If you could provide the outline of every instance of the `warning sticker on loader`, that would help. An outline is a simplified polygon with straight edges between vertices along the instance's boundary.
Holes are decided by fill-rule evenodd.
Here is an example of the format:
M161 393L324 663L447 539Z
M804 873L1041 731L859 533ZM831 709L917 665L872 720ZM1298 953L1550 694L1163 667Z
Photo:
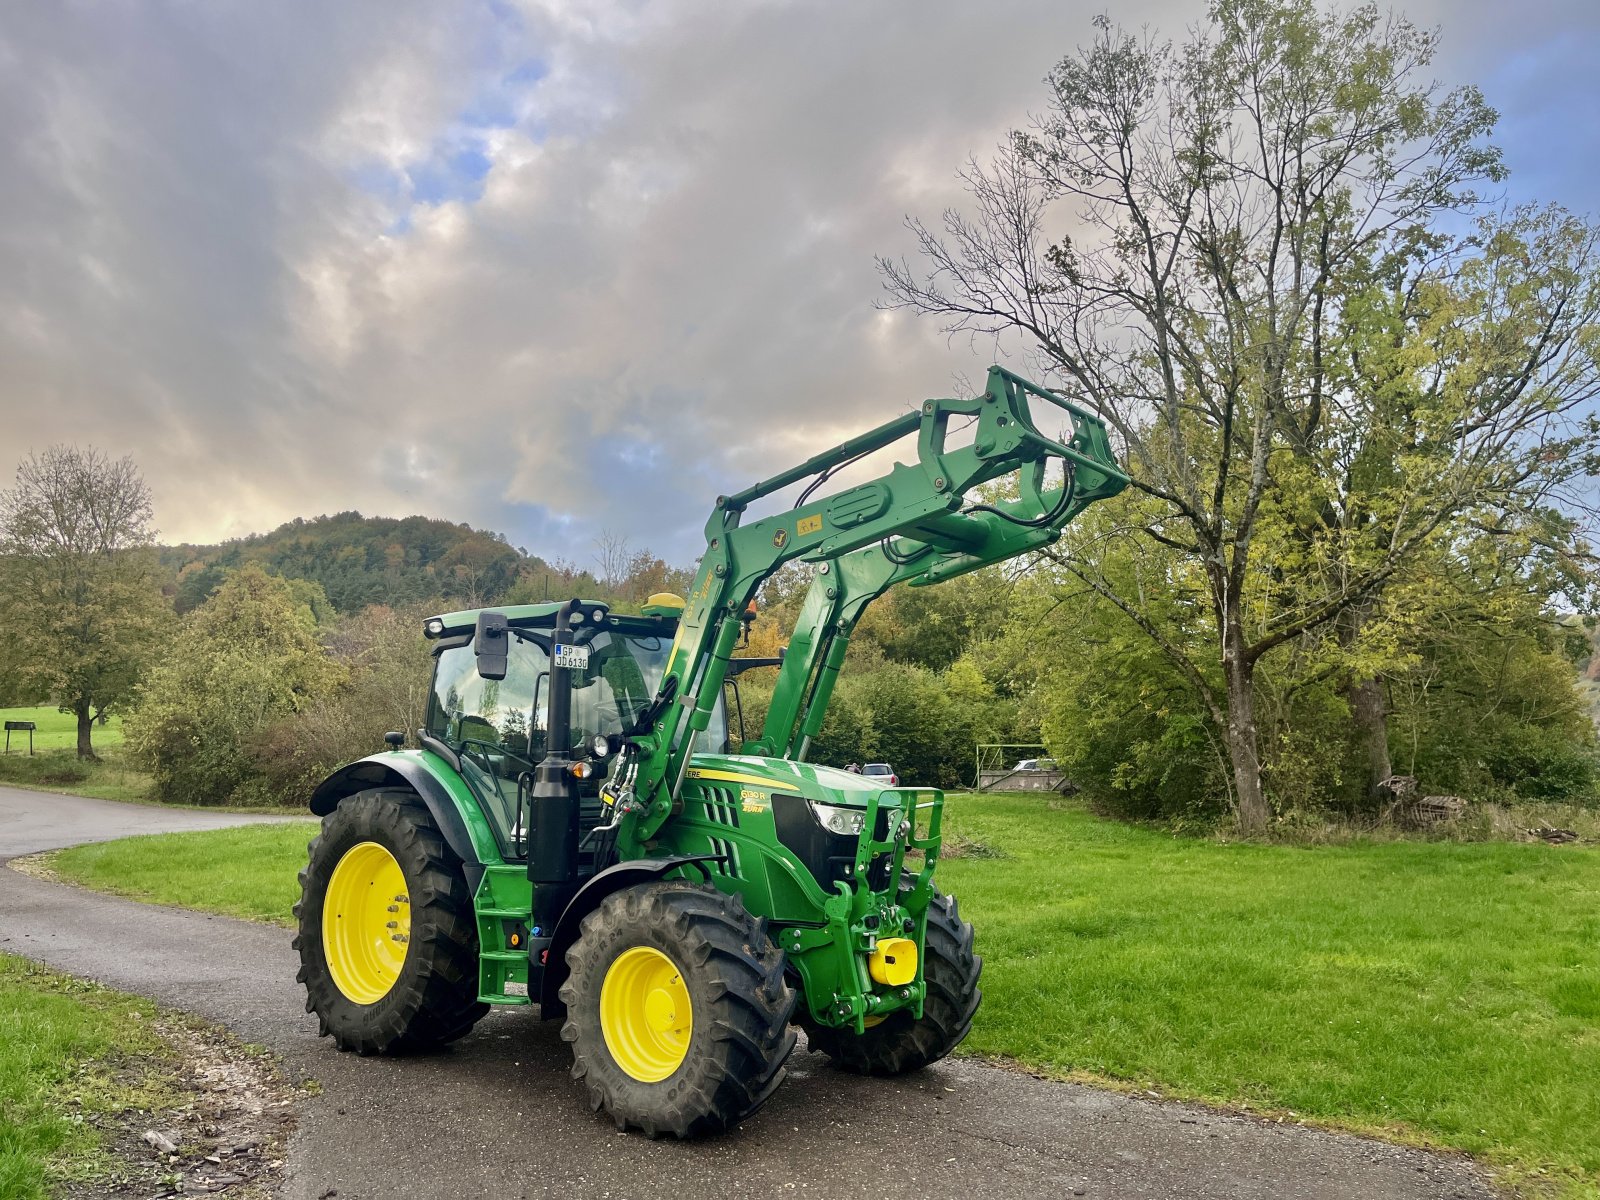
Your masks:
M590 648L585 645L577 645L555 644L554 649L554 667L576 670L584 670L589 666Z

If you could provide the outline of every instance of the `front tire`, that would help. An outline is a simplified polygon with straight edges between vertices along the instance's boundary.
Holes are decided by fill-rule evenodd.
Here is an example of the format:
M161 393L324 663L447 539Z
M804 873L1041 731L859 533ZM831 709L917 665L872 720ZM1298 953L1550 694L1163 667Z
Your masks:
M917 1021L909 1010L896 1011L858 1035L852 1029L821 1026L808 1018L802 1021L812 1051L826 1054L839 1068L858 1074L893 1076L919 1070L948 1055L966 1037L983 995L978 985L983 959L975 954L973 927L961 919L954 898L935 893L927 913L924 976L926 987L923 1018Z
M319 835L310 842L308 866L299 874L303 897L294 909L300 927L293 943L302 960L297 979L307 987L306 1010L318 1016L320 1035L332 1037L339 1049L365 1055L423 1050L461 1038L489 1009L478 1001L478 941L472 899L460 860L446 844L425 804L412 791L378 788L350 796L325 818Z
M797 1037L789 1025L797 995L784 981L784 957L767 936L764 921L747 913L739 897L680 880L638 885L608 896L582 921L580 938L567 952L569 975L559 992L568 1014L560 1035L573 1046L573 1077L586 1087L591 1108L608 1113L620 1131L635 1127L653 1138L666 1133L682 1138L727 1130L752 1114L778 1087Z

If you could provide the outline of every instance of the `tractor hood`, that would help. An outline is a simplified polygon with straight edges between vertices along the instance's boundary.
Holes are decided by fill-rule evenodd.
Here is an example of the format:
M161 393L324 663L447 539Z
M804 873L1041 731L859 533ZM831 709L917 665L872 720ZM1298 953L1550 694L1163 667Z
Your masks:
M865 807L872 795L887 791L901 791L906 789L887 787L866 776L838 768L763 756L696 754L688 772L690 778L719 782L737 783L750 787L766 787L779 791L791 791L810 799L836 804Z

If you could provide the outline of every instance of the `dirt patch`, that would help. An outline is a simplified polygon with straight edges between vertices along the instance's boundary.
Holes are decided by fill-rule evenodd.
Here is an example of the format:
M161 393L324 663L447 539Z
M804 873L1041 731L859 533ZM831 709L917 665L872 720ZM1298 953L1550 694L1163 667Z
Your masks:
M245 1200L265 1200L276 1192L282 1173L285 1146L294 1124L294 1104L300 1093L283 1079L267 1052L242 1045L224 1033L179 1016L162 1017L156 1029L178 1057L177 1070L162 1081L182 1098L158 1108L94 1119L104 1137L102 1162L93 1179L67 1180L53 1193L68 1200L134 1197L141 1198L218 1194ZM150 1063L136 1061L123 1064L118 1071L137 1087L151 1071Z
M25 875L48 882L62 884L67 883L49 866L57 851L47 851L7 860L6 866Z
M959 835L944 838L939 857L947 859L991 859L1008 857L1003 851L984 842Z

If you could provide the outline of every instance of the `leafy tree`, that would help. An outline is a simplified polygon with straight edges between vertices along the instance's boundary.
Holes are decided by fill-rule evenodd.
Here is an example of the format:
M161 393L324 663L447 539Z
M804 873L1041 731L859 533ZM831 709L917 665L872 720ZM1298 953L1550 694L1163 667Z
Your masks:
M1218 797L1226 794L1222 742L1186 672L1119 607L1060 564L1046 559L1019 580L1004 622L1004 636L986 652L990 673L1007 675L1009 685L1040 716L1040 736L1070 779L1103 811L1124 817L1202 823L1216 818ZM1126 499L1120 498L1089 508L1074 525L1083 553L1092 553L1100 579L1119 593L1137 597L1143 616L1200 658L1208 637L1201 579L1180 569L1180 557L1171 549L1127 535ZM1216 674L1217 667L1205 663L1200 669Z
M890 762L905 783L926 786L955 786L958 766L950 750L958 748L970 756L971 748L961 743L951 746L950 702L931 671L904 664L886 664L877 670L860 676L854 689L872 720L872 734L866 747L868 759Z
M1595 727L1572 680L1589 647L1581 628L1548 620L1538 597L1514 589L1484 595L1476 605L1455 605L1430 619L1405 670L1393 672L1384 680L1393 714L1390 743L1397 768L1422 780L1430 790L1501 799L1595 803L1599 761Z
M1334 629L1312 630L1263 660L1256 680L1263 774L1281 812L1370 816L1377 808L1366 782L1369 747L1351 712L1350 672L1374 672L1387 713L1385 756L1400 773L1416 775L1425 793L1447 792L1481 800L1595 801L1596 735L1573 684L1577 662L1590 651L1581 625L1551 620L1545 604L1575 565L1552 558L1542 567L1503 536L1487 534L1460 542L1386 590L1367 614L1355 649ZM1072 778L1101 809L1121 815L1203 824L1217 816L1227 770L1226 745L1185 674L1123 611L1058 563L1045 561L1018 582L1003 639L982 649L990 676L1011 670L1010 686L1043 713L1045 738ZM1143 615L1198 656L1211 637L1203 581L1176 550L1130 534L1122 497L1087 511L1074 530L1076 544L1117 591L1138 597Z
M315 783L337 767L383 747L382 736L389 731L413 731L423 725L432 667L430 648L420 632L426 612L376 606L337 622L326 634L327 649L343 670L344 681L335 689L274 720L246 740L250 757L274 797L284 803L303 803Z
M1600 428L1580 415L1596 393L1596 231L1560 209L1492 212L1476 189L1505 175L1498 152L1486 142L1496 116L1472 87L1444 93L1424 76L1438 38L1371 5L1321 12L1308 0L1212 0L1209 23L1180 48L1122 32L1100 17L1097 37L1051 73L1050 111L988 165L965 173L977 215L947 212L941 232L912 220L926 268L882 262L892 304L937 316L951 332L1021 340L1064 393L1102 414L1124 444L1137 491L1118 507L1126 535L1169 552L1173 585L1187 602L1161 619L1108 573L1103 553L1116 544L1069 531L1058 566L1119 609L1172 661L1224 746L1238 822L1252 832L1268 821L1256 683L1267 657L1330 629L1341 631L1351 697L1371 688L1362 628L1384 591L1469 532L1546 508L1584 469ZM1377 709L1367 714L1371 737L1383 737Z
M548 563L538 562L524 570L505 595L502 602L509 605L530 604L574 598L609 600L612 594L609 588L587 570L558 559Z
M0 552L5 556L7 637L14 641L17 690L49 695L77 719L77 758L95 760L91 734L96 719L105 717L130 696L150 656L168 609L160 590L154 554L150 491L130 457L113 461L97 449L58 445L22 460L14 489L0 493Z
M267 725L284 715L300 711L337 687L343 673L317 640L315 616L289 583L252 564L233 573L204 604L193 612L141 689L137 706L124 725L128 746L152 770L158 795L166 801L195 804L250 803L264 798L264 789L249 749L252 741Z
M882 601L893 616L878 635L884 654L897 661L913 663L938 671L951 667L974 641L995 634L1004 616L1011 585L1001 567L966 574L936 586L917 588L901 586L892 590Z

